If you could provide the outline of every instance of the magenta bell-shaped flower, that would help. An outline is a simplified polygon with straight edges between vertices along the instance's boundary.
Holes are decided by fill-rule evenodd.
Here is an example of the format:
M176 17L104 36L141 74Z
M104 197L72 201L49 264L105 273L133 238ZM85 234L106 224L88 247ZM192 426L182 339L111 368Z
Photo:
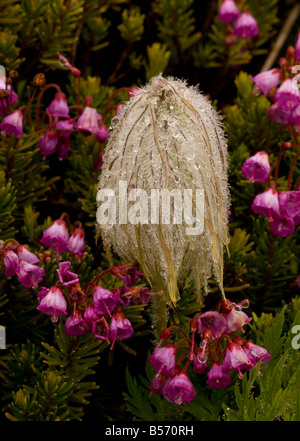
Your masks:
M269 114L270 119L282 125L287 125L291 124L291 120L292 110L289 108L279 105L279 103L275 103L271 105L271 107L267 110L268 116Z
M4 273L7 277L16 275L19 272L20 266L19 258L15 252L9 249L5 249L3 253L3 262L5 267L5 271Z
M18 280L26 289L30 289L32 287L37 288L37 286L43 279L45 275L45 271L44 268L41 268L35 265L33 265L29 263L24 260L20 260L20 267L17 275L18 279Z
M17 257L18 255L19 260L24 260L34 265L39 263L40 261L36 255L28 250L28 248L23 245L21 245L17 247L16 251Z
M58 133L55 131L51 129L46 132L41 138L38 144L38 148L40 149L40 153L45 157L55 153L58 143Z
M83 111L83 112L78 119L75 128L80 131L96 134L96 133L98 129L98 120L102 120L102 116L98 114L96 109L88 106L86 106Z
M66 319L65 325L64 332L69 335L82 335L86 334L89 330L89 326L88 325L82 316L82 312L80 310L76 310L75 312Z
M78 255L79 259L80 258L82 257L85 246L84 240L85 238L85 234L82 228L75 228L72 235L70 236L69 241L67 248L68 250L74 254Z
M300 192L299 190L297 191L282 191L278 193L279 205L282 214L293 219L295 225L299 225L300 223Z
M79 282L79 278L77 274L70 271L71 263L70 261L59 262L59 268L56 270L57 272L60 283L64 286L69 286Z
M242 378L241 370L248 369L251 365L251 363L247 356L242 347L235 343L232 342L227 345L225 352L225 356L222 364L224 372L225 371L238 370L241 378Z
M158 373L166 376L170 376L173 372L175 370L177 349L172 345L168 345L166 346L157 348L149 357L149 361L151 365Z
M193 400L197 392L195 388L191 382L188 376L185 372L178 372L171 378L167 381L165 386L163 390L163 394L166 399L170 402L177 403L175 404L180 404L189 402Z
M9 115L3 118L2 122L0 123L0 127L1 135L3 136L5 135L10 136L14 134L17 139L19 139L23 134L23 115L21 111L17 110L15 111Z
M272 217L269 224L270 225L270 229L275 236L286 237L287 237L294 233L295 229L295 223L292 217L289 217L288 215L281 213L276 213L276 212L272 214Z
M66 120L61 120L57 122L55 128L59 134L61 136L65 138L69 138L72 133L72 132L74 129L74 124L72 120L70 119Z
M252 211L257 214L260 214L267 217L271 220L274 213L279 214L279 205L278 194L276 190L272 188L268 188L267 190L260 194L256 195L256 196L251 206Z
M241 310L240 304L236 305L237 304L233 304L233 306L229 313L224 313L224 317L226 321L227 325L226 333L228 333L236 331L240 328L243 332L243 326L249 323L252 319L251 317L250 317L242 311Z
M209 386L213 388L221 389L225 388L231 383L231 379L227 372L223 370L223 366L221 363L215 362L214 362L207 375L208 379L207 380L208 387Z
M256 365L261 359L261 365L265 364L267 362L271 359L271 355L268 353L266 349L253 343L249 341L246 341L243 345L242 347L246 355L252 364L253 365L245 370L251 370L254 365Z
M242 12L237 19L234 24L234 34L239 38L249 38L257 36L259 32L259 29L256 21L254 17L248 12Z
M254 182L261 183L267 183L270 175L270 168L269 159L268 155L264 152L259 152L245 161L241 169L244 176L247 179L252 183Z
M69 109L67 103L66 96L63 92L59 92L55 94L55 98L54 99L47 108L46 110L53 116L55 116L61 118L68 118L69 116Z
M103 316L92 322L92 332L96 338L101 339L99 340L107 341L109 344L109 340L111 337L110 332L110 328L108 323L104 316Z
M43 232L42 238L40 241L44 246L49 248L58 252L66 252L69 241L69 235L67 230L65 221L61 219L57 219L50 227Z
M52 322L56 322L58 317L68 315L67 308L67 303L61 288L57 286L52 286L46 295L41 299L37 309L41 312L47 315L52 316Z
M99 316L96 311L94 307L92 306L88 306L85 311L84 310L83 316L86 322L91 326L99 317Z
M209 337L213 340L220 338L222 334L226 331L227 325L223 315L216 311L208 311L198 316L198 330L199 334L203 337L204 331L209 330L211 331L211 336Z
M240 13L240 12L235 3L233 0L223 0L220 7L218 17L221 22L227 24L235 20L239 17Z
M110 334L111 338L113 341L111 349L113 347L114 343L116 340L121 341L130 338L134 333L134 331L130 322L125 316L125 314L121 311L115 311L112 317L110 328Z
M296 82L292 79L289 78L285 80L284 81L278 89L274 96L274 102L279 104L277 106L289 108L291 109L300 104L300 94L298 86Z
M137 263L132 263L134 264L119 264L115 266L113 266L110 270L111 273L121 279L127 286L131 286L135 284L141 275L142 277L143 275L144 274L139 271L139 267Z
M267 96L269 91L273 88L277 87L281 79L282 74L280 69L276 68L266 71L262 72L251 78L251 79L261 91L265 96Z
M94 289L93 295L94 307L98 315L105 315L107 314L111 316L111 314L115 309L117 306L119 298L117 294L100 286L96 286Z

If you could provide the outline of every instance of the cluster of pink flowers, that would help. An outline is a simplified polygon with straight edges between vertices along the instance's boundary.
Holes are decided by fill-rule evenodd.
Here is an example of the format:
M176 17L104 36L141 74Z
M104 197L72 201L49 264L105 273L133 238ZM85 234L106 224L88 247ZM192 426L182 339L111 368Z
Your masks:
M265 348L259 346L238 336L235 332L240 330L244 333L243 326L251 322L251 318L241 310L249 305L249 301L245 300L238 304L223 299L218 303L216 311L208 311L202 314L198 314L190 321L191 338L180 328L173 325L162 332L161 339L157 347L148 359L150 363L157 373L154 377L150 389L152 393L163 395L168 401L180 404L193 400L197 392L187 372L192 362L194 373L199 374L207 373L207 385L213 388L226 388L231 382L230 371L237 371L242 379L242 371L250 371L261 360L262 365L272 358ZM182 333L182 338L173 344L161 345L172 338L172 331ZM200 338L200 344L196 343L196 333ZM185 359L185 365L181 367Z
M235 43L239 37L243 39L255 37L259 34L259 28L255 19L251 14L247 11L240 12L240 11L233 0L223 0L220 6L218 17L221 22L227 25L225 43L229 46Z
M268 114L271 119L280 124L287 126L297 126L297 130L299 131L300 121L300 93L296 77L298 70L293 68L300 59L300 32L299 32L295 43L295 47L290 46L288 47L286 57L279 60L280 68L275 68L258 74L252 78L252 80L263 94L271 101L271 105L268 110Z
M124 313L132 300L139 304L147 304L151 294L158 294L149 292L148 288L137 286L133 286L143 274L140 272L137 264L119 264L101 273L82 290L78 275L70 270L72 262L64 261L58 264L57 274L58 282L49 289L43 287L38 293L38 304L37 309L41 312L52 317L52 321L56 322L60 316L68 316L64 324L64 333L71 335L83 335L90 331L94 334L95 338L105 341L113 348L115 341L122 341L131 337L134 331L131 323ZM107 289L99 285L99 281L107 272L116 276L125 283L117 288ZM93 289L92 297L88 295L91 288Z
M7 240L0 249L0 255L3 259L3 263L5 268L4 274L8 277L16 276L21 285L26 289L37 288L39 283L41 283L45 275L45 272L44 268L39 267L40 259L25 246L20 244L14 240ZM8 244L12 243L12 245Z
M295 185L294 190L291 190L291 180L295 161L292 162L290 169L287 187L287 191L277 191L277 180L280 161L284 151L300 146L299 144L293 144L289 142L283 142L274 171L274 183L270 182L270 167L269 158L266 152L261 151L252 156L244 162L241 170L244 177L253 183L259 183L263 184L268 183L268 187L263 193L257 194L251 206L254 213L266 216L269 220L270 228L274 235L283 237L287 237L294 233L296 226L300 224L300 192L299 185ZM298 85L291 64L300 59L300 34L299 32L295 47L288 47L287 54L291 62L289 63L287 58L281 61L281 68L275 68L257 75L252 79L258 88L272 103L268 111L270 118L278 123L289 127L292 136L297 140L297 131L299 134L300 124L300 93ZM295 159L300 155L298 154Z
M131 323L125 314L126 308L133 302L144 305L148 304L151 295L159 295L163 293L150 292L148 288L143 286L134 286L143 275L137 263L116 265L100 273L82 289L78 274L71 270L72 262L62 259L61 253L70 252L78 257L79 261L83 255L85 246L84 241L85 234L79 221L75 221L72 235L68 215L64 212L61 217L55 220L51 226L44 231L40 242L45 246L55 251L58 264L57 273L57 282L49 288L41 285L37 293L37 299L38 303L37 310L46 315L50 316L53 322L57 322L59 317L67 316L64 325L64 333L71 335L83 335L90 331L94 334L95 338L111 343L111 349L113 348L115 341L121 341L129 338L133 335L134 331ZM41 260L26 247L12 239L5 242L0 248L0 255L3 259L6 277L17 276L20 283L27 289L33 288L37 289L39 284L44 280L45 270L37 265ZM109 273L124 283L116 288L107 289L99 283L103 276ZM89 294L92 288L92 295Z

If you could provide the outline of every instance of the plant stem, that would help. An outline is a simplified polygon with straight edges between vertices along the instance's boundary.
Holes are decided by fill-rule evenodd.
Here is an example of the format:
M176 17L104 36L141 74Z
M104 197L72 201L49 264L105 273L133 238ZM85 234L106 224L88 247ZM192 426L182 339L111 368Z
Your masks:
M153 296L152 301L152 321L154 332L155 338L157 342L160 340L160 337L163 330L167 328L167 313L166 304L162 296Z

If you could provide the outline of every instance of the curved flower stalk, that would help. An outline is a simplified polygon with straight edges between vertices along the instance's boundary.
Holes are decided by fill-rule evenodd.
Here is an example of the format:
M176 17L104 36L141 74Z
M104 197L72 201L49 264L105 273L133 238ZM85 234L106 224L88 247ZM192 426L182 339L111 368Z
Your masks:
M160 75L154 78L136 95L123 105L112 122L112 131L105 151L97 198L98 202L97 219L104 244L115 251L124 262L138 262L152 287L164 292L163 301L173 307L179 299L177 281L185 279L189 273L195 282L199 296L213 270L222 292L223 264L223 246L228 244L227 222L229 205L229 195L227 179L227 146L219 117L207 99L193 87L187 87L185 82L172 78L164 78ZM202 206L195 196L196 190L202 191ZM166 216L165 207L170 201L170 217ZM104 223L105 212L110 214ZM176 197L168 199L167 195Z

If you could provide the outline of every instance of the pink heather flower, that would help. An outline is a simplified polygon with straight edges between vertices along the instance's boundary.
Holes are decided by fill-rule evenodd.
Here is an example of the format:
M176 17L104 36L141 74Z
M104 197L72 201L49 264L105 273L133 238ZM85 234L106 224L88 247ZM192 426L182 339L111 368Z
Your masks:
M254 17L248 12L243 12L245 13L241 13L237 19L234 24L234 31L235 35L239 38L249 38L257 36L259 32L259 29L256 21Z
M269 226L270 224L270 229L275 236L286 237L287 237L294 233L295 229L295 223L293 219L293 218L281 213L273 213L272 218L270 221Z
M278 89L274 96L274 102L279 104L278 105L282 107L286 107L291 109L300 104L300 94L299 89L296 82L292 79L288 79L284 80L284 81Z
M111 291L118 299L118 303L124 307L128 307L131 301L132 295L131 291L128 289L130 288L125 285L123 285L118 288L115 288L111 289Z
M139 271L139 267L137 263L133 263L135 264L119 264L115 266L110 269L111 274L115 275L116 276L122 280L127 286L131 286L135 284L139 278L139 277L145 275Z
M150 387L151 394L154 393L162 395L163 393L163 389L166 384L167 379L164 375L160 374L159 375L155 375L153 378L152 383Z
M93 295L94 307L98 315L105 315L107 314L111 316L111 314L115 309L118 303L119 297L115 293L100 286L96 286L94 289Z
M238 370L241 378L242 378L241 370L248 369L251 365L251 363L247 356L242 347L235 343L232 342L227 345L225 352L225 356L222 364L224 372L225 371Z
M110 133L106 125L102 124L98 127L98 128L95 134L96 137L99 142L104 142L108 140Z
M223 371L223 366L219 363L215 362L212 366L207 375L208 378L207 383L210 387L220 389L225 388L231 383L231 379L227 372Z
M193 363L193 368L194 372L198 374L202 374L205 370L207 367L206 356L204 357L202 356L202 352L200 349L196 355L194 360Z
M125 314L121 311L115 311L112 317L110 328L110 332L111 338L113 341L112 348L114 343L117 340L121 341L130 338L134 333L134 331L130 322L125 316Z
M281 78L281 70L277 68L273 68L273 69L266 71L262 72L251 78L251 79L261 91L265 96L266 96L271 89L278 86L279 83Z
M235 20L239 17L240 13L234 1L232 0L223 0L220 7L218 17L221 22L227 24Z
M4 273L7 277L16 275L19 271L20 265L19 259L16 253L13 251L9 249L5 249L3 255L3 262L5 266L5 273Z
M80 310L76 310L75 312L66 319L65 324L64 332L69 335L82 335L86 334L89 330L89 326L88 325L85 321L82 316L82 312Z
M243 345L243 349L246 355L250 361L252 365L251 367L247 368L247 370L249 370L261 360L261 365L265 364L265 363L271 359L271 355L268 353L266 349L253 343L249 341L246 341Z
M46 295L41 299L37 309L41 312L47 315L52 316L52 321L55 322L57 321L57 317L66 315L68 314L67 309L67 303L61 288L57 286L52 286Z
M80 258L82 257L85 246L84 240L85 238L85 234L82 228L75 228L72 235L70 236L68 245L67 247L68 251L72 252L74 254L78 255L79 259Z
M72 120L70 119L66 120L61 120L57 122L55 128L59 134L60 135L65 138L69 138L74 128L74 124Z
M60 137L58 142L57 151L58 159L61 161L67 159L71 147L71 143L70 139Z
M0 90L6 90L8 94L7 98L1 99L0 100L0 116L1 116L5 115L8 111L8 105L13 106L18 100L18 95L12 90L11 85L6 85L5 78L1 77L0 78Z
M97 132L98 128L98 120L102 120L102 116L98 114L96 109L88 106L84 108L83 112L78 119L78 120L75 127L76 129L85 132L89 132L94 134Z
M35 265L33 265L23 260L20 261L20 266L18 274L17 273L18 280L26 289L30 289L32 286L37 289L37 286L43 279L45 275L45 271L44 268L41 268Z
M83 316L86 322L91 326L99 317L99 316L96 311L94 307L92 306L88 306L85 311L84 310Z
M58 143L58 133L55 131L51 129L46 132L41 138L38 144L38 148L40 149L40 153L45 157L54 153L55 153Z
M60 283L64 286L69 286L76 283L79 283L79 278L77 274L70 271L71 263L70 261L59 262L59 268L56 270L57 272Z
M57 219L50 227L43 232L42 238L40 241L44 246L54 250L58 252L66 252L69 241L69 235L66 226L65 221L61 219Z
M179 372L172 377L169 381L167 381L165 386L163 390L163 394L166 399L170 402L177 403L175 404L180 404L189 402L193 400L197 392L195 388L191 382L188 376L185 372Z
M297 35L297 37L295 45L295 50L294 59L296 60L300 60L300 30Z
M290 124L300 126L300 103L299 105L293 108L291 112L289 120Z
M290 108L282 107L284 106L279 105L279 103L275 103L271 105L271 106L267 111L268 114L271 120L283 125L289 125L290 123L292 111Z
M251 206L252 211L257 214L260 214L267 217L271 220L274 213L279 214L279 207L278 194L276 190L272 188L268 188L267 190L262 193L257 195L254 200Z
M175 370L177 349L172 345L166 345L168 346L158 348L149 356L149 360L150 364L158 373L166 376L170 376L173 372Z
M226 330L227 325L223 315L216 311L207 311L198 317L198 331L201 336L203 336L203 332L206 330L211 330L212 334L211 339L214 340L220 338L221 336Z
M29 251L28 248L23 245L21 245L17 247L16 251L17 257L18 255L19 260L24 260L34 265L34 264L38 264L40 261L35 254Z
M5 135L10 136L14 134L18 140L23 134L23 115L21 111L17 110L5 117L4 117L0 125L0 127L1 135Z
M61 92L59 92L55 94L55 98L54 99L46 109L52 116L56 116L60 118L68 118L69 116L69 110L66 99L66 95Z
M146 287L128 287L132 300L133 300L140 304L148 304L150 300L150 296L155 295L160 295L163 293L161 292L150 292L148 288Z
M278 196L279 202L279 206L281 210L282 214L286 215L287 217L291 217L294 221L295 225L299 225L300 223L300 192L299 190L297 191L283 191L279 192Z
M110 328L105 318L106 317L101 317L95 321L93 321L92 326L92 332L96 338L101 339L99 340L107 341L109 344L110 334Z
M249 323L252 319L251 317L250 317L242 311L240 310L239 305L234 305L234 306L229 313L224 313L224 315L227 325L226 333L234 332L235 331L239 329L243 330L243 326Z
M270 168L269 159L268 155L264 152L259 152L245 161L241 169L245 179L248 179L251 183L255 182L260 183L265 183L268 181L270 174Z

